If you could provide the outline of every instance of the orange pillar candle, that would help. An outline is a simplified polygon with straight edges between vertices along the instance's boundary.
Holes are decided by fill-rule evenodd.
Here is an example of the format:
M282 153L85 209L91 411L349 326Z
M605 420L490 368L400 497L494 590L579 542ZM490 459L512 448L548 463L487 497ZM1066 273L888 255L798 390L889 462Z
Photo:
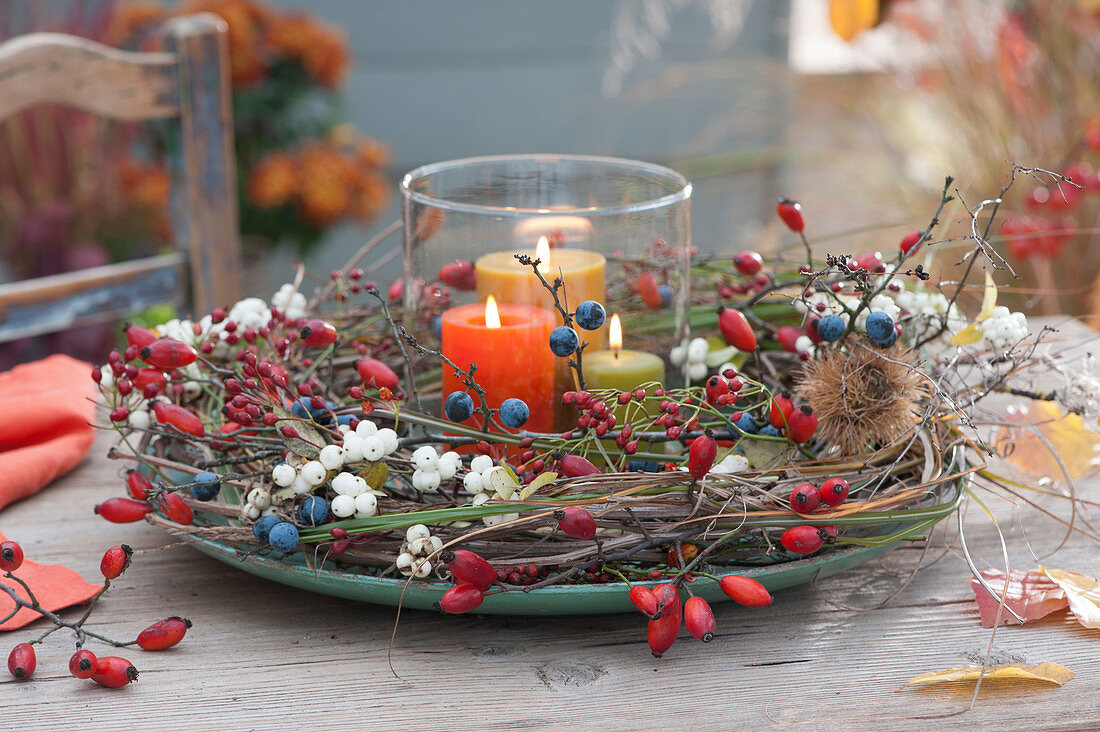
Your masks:
M442 314L442 353L464 370L477 363L474 379L485 390L488 406L496 408L507 398L518 398L527 403L531 415L523 429L540 432L554 431L554 396L555 358L548 346L549 335L556 322L556 316L552 311L529 304L503 303L499 305L490 297L485 304L471 304L451 308ZM448 365L443 364L442 397L465 388ZM467 424L479 427L483 424L477 411ZM476 394L471 394L477 408L479 404Z

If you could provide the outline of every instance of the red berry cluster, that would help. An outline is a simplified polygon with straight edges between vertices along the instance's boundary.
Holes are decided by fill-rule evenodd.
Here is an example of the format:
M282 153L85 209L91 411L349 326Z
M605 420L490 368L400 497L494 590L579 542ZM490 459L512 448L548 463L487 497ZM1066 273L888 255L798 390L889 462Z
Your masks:
M72 630L77 640L77 650L69 660L70 674L79 679L90 679L102 686L112 688L125 686L138 679L138 671L128 660L115 656L97 656L92 651L82 648L86 638L90 637L116 647L135 645L144 650L155 651L165 650L178 644L191 626L191 621L178 617L171 617L153 624L141 632L134 641L126 642L115 641L85 628L91 609L77 622L66 621L42 607L31 589L14 574L23 564L23 551L18 543L11 541L0 542L0 568L5 576L19 580L27 594L26 599L5 585L0 584L0 590L7 592L15 602L15 612L24 608L35 612L53 622L54 626L34 640L15 645L8 657L8 671L16 680L29 680L33 675L38 664L34 647L57 629L66 628ZM110 586L110 581L120 576L129 566L133 552L129 546L121 545L108 549L102 557L100 566L104 581L103 586L90 601L92 608Z
M804 405L796 408L790 394L784 392L774 396L769 404L768 419L770 425L786 435L793 442L800 444L806 442L812 438L816 430L818 420L811 407Z
M597 436L613 438L617 446L627 454L632 454L638 450L639 441L634 437L632 425L627 424L616 430L617 418L605 400L597 397L587 391L568 391L563 394L561 400L563 404L575 406L581 413L576 422L578 428L582 430L592 429ZM638 389L632 392L623 392L616 395L615 402L619 405L629 404L632 400L643 402L647 395L645 389Z
M682 603L680 592L674 583L663 583L651 588L636 584L630 589L629 597L633 605L648 618L647 638L651 651L655 657L659 658L670 649L678 637L682 626L686 628L691 636L703 642L708 642L713 639L716 626L714 615L709 603L700 596L692 596ZM740 575L728 575L719 579L719 585L724 594L740 604L749 607L764 607L771 604L772 598L767 589L757 581Z

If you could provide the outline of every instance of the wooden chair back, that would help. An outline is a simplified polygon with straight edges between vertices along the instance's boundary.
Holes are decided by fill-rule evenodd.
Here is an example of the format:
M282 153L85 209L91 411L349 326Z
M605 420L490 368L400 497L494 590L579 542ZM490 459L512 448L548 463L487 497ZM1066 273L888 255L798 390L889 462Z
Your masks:
M179 118L181 142L177 159L172 161L172 217L175 251L169 254L0 285L0 342L121 317L157 303L186 301L199 314L237 301L241 291L241 257L226 23L214 14L202 13L171 20L166 28L167 52L141 53L123 51L77 37L54 33L31 33L0 44L0 120L43 102L63 104L108 118L127 121Z

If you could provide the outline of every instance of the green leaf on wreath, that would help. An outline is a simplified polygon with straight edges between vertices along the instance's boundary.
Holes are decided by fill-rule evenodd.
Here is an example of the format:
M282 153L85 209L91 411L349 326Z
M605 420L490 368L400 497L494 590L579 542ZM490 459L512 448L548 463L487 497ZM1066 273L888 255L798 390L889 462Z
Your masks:
M316 459L319 455L320 448L316 445L326 445L327 441L322 434L310 421L296 417L292 412L275 404L272 408L273 413L279 418L276 424L282 442L294 453L308 459ZM297 433L299 437L288 437L282 434L282 428L285 425L292 427Z
M381 491L389 478L389 472L387 464L383 462L377 462L369 464L359 471L358 475L365 481L372 490Z

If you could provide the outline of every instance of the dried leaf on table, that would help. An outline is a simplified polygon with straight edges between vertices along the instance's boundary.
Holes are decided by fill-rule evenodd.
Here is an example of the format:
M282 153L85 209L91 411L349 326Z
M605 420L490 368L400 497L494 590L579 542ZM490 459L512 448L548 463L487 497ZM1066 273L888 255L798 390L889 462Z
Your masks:
M1041 571L1020 572L1015 570L1011 572L1004 604L1027 621L1039 619L1068 605L1065 591ZM982 627L992 628L1000 605L999 600L988 593L976 579L971 579L970 583L978 606ZM995 570L987 570L980 573L998 594L1004 589L1005 573ZM1019 624L1008 611L1001 610L1000 624Z
M1085 428L1081 415L1064 413L1054 402L1034 401L1029 405L1007 410L1005 414L1006 425L999 430L994 443L999 447L1011 445L1006 459L1013 465L1030 474L1049 477L1061 481L1064 477L1058 462L1044 443L1031 429L1014 425L1033 425L1051 444L1061 458L1072 479L1076 479L1095 469L1100 460L1100 435Z
M970 665L959 668L926 673L915 677L894 691L899 691L910 686L950 682L977 681L980 676L984 681L1013 679L1051 683L1061 686L1073 678L1075 673L1060 664L1045 662L1031 667L1020 664L1003 664L988 667L983 677L981 667Z
M1087 628L1100 628L1100 582L1093 578L1082 574L1054 569L1041 568L1039 569L1066 593L1070 609L1080 624Z

